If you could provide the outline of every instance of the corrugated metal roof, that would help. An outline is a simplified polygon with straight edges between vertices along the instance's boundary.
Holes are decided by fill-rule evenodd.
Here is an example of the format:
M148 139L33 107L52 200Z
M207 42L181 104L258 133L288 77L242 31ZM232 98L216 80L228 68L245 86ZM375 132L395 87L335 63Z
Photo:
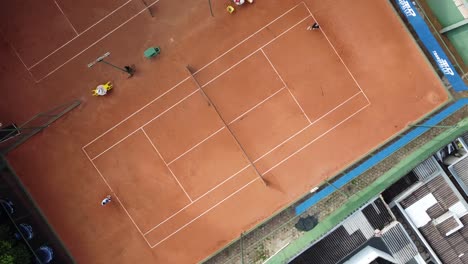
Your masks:
M392 216L387 209L387 208L384 203L381 199L378 199L374 201L374 202L362 209L362 211L368 221L374 230L377 229L383 230L382 229L389 224L394 220Z
M291 261L288 263L295 264L307 264L311 263L318 264L334 264L336 263L362 245L367 241L361 231L357 231L350 235L343 226L339 226L339 227L316 243Z
M417 249L413 243L400 223L396 222L390 228L385 230L382 233L382 238L385 243L392 254L397 261L402 264L406 263L415 257L418 253Z
M461 136L461 137L463 141L464 141L467 146L468 144L468 133L466 133Z
M370 203L361 210L356 212L343 221L337 228L312 245L298 256L289 262L293 264L304 264L308 263L319 264L334 264L348 257L361 247L365 245L374 239L379 239L375 237L375 229L383 229L388 225L392 223L394 219L381 199L376 199L374 202ZM406 238L399 231L405 232L404 229L392 231L386 235L388 242L394 244L392 248L396 254L402 255L398 258L408 261L416 255L415 253L409 258L412 243L408 244L408 240L403 240ZM394 232L398 236L394 238L391 237ZM384 241L380 243L385 247Z
M451 216L436 226L436 227L440 232L442 235L446 234L452 230L458 227L459 225L458 223L453 216Z
M460 217L460 221L464 224L464 227L446 236L447 232L451 231L459 225L453 217L436 225L437 221L430 221L425 225L419 228L422 234L443 263L458 264L467 263L468 258L464 257L465 253L468 257L468 215ZM429 191L437 201L438 203L427 209L426 213L434 220L448 212L450 207L459 202L459 197L455 194L456 190L452 189L449 184L447 179L440 174L430 180L409 196L405 198L404 203L409 204L419 200Z
M414 173L420 181L424 182L436 174L440 172L440 168L434 157L431 156L430 158L426 160L421 163L415 168L413 170Z
M345 229L350 235L358 230L360 230L366 239L367 239L371 238L374 234L374 230L375 230L370 224L362 212L363 211L358 211L349 217L344 221L342 225Z
M468 156L466 156L456 163L450 166L449 165L449 169L460 184L467 195L468 195Z

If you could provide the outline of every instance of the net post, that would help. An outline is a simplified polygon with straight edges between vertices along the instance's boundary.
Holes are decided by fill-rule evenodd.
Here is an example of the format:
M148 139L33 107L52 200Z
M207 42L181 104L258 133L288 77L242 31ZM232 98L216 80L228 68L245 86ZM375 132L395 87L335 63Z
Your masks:
M146 0L141 0L143 4L152 18L154 18L154 15L152 11L145 1Z
M208 0L208 2L210 10L211 17L214 17L214 14L213 13L211 0Z

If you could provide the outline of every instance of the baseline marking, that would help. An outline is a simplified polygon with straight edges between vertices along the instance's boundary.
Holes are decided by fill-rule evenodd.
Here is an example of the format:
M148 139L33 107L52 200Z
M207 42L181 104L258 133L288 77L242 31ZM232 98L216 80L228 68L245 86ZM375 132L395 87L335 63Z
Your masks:
M266 54L263 49L260 49L263 54L268 61L270 65L283 83L286 88L291 96L306 118L310 124L312 123L310 119L305 112L302 107L297 100L295 96L294 96L289 88L271 61Z
M288 10L282 14L278 17L273 20L253 33L249 36L222 54L217 57L213 60L201 68L197 71L192 74L194 75L201 71L219 59L228 53L233 50L240 45L245 42L252 37L257 34L261 31L266 28L273 23L296 8L301 4L297 4L297 5Z
M176 181L187 197L190 201L192 203L193 201L180 182L163 158L158 150L149 137L143 128L140 128L152 146L153 148L164 163L167 168L170 172Z
M204 212L187 223L169 235L154 245L150 247L153 248L157 246L177 233L184 228L189 225L196 220L204 215L223 202L236 194L248 186L259 179L260 178L255 178L245 185L216 204Z
M96 138L85 145L84 148L85 148L106 134L144 109L165 95L173 90L178 86L184 82L191 78L191 76L189 76L184 79L165 92L148 103L141 108L112 127ZM283 14L266 25L233 47L204 66L193 74L194 75L207 67L213 63L218 60L230 51L246 41L265 28L274 22L294 9L299 6L299 4L287 11ZM251 56L259 50L256 50L251 54L244 58L240 61L234 65L235 66L244 60ZM268 42L265 46L269 44L278 37L282 35L282 34ZM308 18L310 16L307 16L293 27ZM207 86L206 84L201 87Z
M54 1L54 2L60 11L68 22L74 31L77 35L78 37L79 35L79 33L78 32L72 24L71 22L66 15L62 9L59 5L57 1Z
M268 45L278 38L308 18L308 16L303 19L274 38L261 47L245 57L211 80L205 84L200 87L202 88L207 85L227 72L238 65L243 61L250 57L261 50L264 47ZM117 124L99 136L95 139L84 146L85 148L109 132L113 129L139 112L161 97L161 95L143 107L138 110L134 113ZM142 127L145 126L149 123L168 111L176 105L173 105L162 113L152 119L143 125ZM169 91L173 89L178 85L192 77L188 75L184 80L180 82L175 86L163 94L167 94ZM184 100L197 91L199 91L199 88L190 94L180 101L177 104ZM115 144L110 147L112 147L123 141L121 140ZM111 148L104 150L106 151ZM102 154L101 152L98 156ZM94 160L97 156L93 158ZM138 130L140 127L135 130Z
M205 196L212 191L229 180L233 178L242 172L249 167L250 167L250 164L248 164L237 172L232 175L226 179L222 182L215 186L205 193L196 199L194 200L192 204L201 199L201 198ZM146 232L146 233L143 234L146 235L158 227L172 218L191 205L191 204L188 204L178 211L163 221Z
M85 154L87 158L98 173L101 178L109 189L113 194L117 200L120 205L124 210L127 215L140 234L141 234L148 245L150 248L151 246L150 244L134 220L129 213L108 182L97 167L83 148L82 149L82 150Z
M147 9L155 4L159 2L159 0L156 0L155 2L151 4L146 8L145 8L115 28L96 41L94 42L86 48L81 51L50 72L37 81L35 82L39 82L46 78L61 68L72 60L79 56L98 43L107 37L114 32L119 29L139 15L144 12L147 12ZM130 3L131 0L129 0Z
M310 15L304 18L289 28L288 29L272 39L262 46L254 51L250 54L245 57L233 65L229 67L224 71L200 87L202 87L202 88L206 86L220 77L236 66L241 63L245 60L249 58L266 46L270 44L278 38L280 37L295 27L299 24L306 20ZM195 71L194 76L197 72L201 71L200 70L196 72Z
M262 174L262 176L275 168L313 143L324 136L337 127L357 114L370 105L369 103L363 107L340 122L305 145L284 159ZM216 207L234 195L239 192L258 179L257 177L251 181L213 206L201 214L185 224L181 227L151 247L152 248L157 246L174 235L181 230ZM172 216L167 219L144 234L146 235L152 231L163 223L167 221L185 208L183 208ZM250 165L246 166L249 167Z
M8 43L9 45L16 55L20 61L24 66L28 72L31 76L31 78L35 81L36 81L35 77L32 74L27 68L26 64L24 62L15 48L9 41Z
M64 44L36 63L29 67L26 67L26 69L30 70L55 53L67 45L78 37L86 32L96 25L101 22L108 17L120 9L127 4L133 0L128 0L127 2L123 4L119 7L107 15L105 16L94 24L89 27L70 40L68 41ZM58 6L57 2L56 3Z
M311 125L317 122L356 96L360 93L363 93L369 103L334 126L293 153L266 171L262 176L269 172L289 159L322 137L363 110L370 105L370 101L336 50L327 37L325 37L359 88L360 91L337 106L292 136L265 154L254 162L259 160L270 153L278 147L291 139ZM85 145L82 149L95 168L108 186L112 190L107 182L84 149L85 148L145 108L161 97L174 89L191 77L187 77L176 85L141 108L120 122L92 141ZM125 211L139 231L144 236L148 234L162 224L166 222L182 211L196 201L200 199L240 173L251 165L247 165L239 171L208 191L180 210L156 226L152 228L144 234L140 230L126 210ZM222 200L162 240L156 244L151 246L145 237L145 240L152 249L153 248L160 244L202 216L252 183L259 179L257 178L251 181ZM303 19L252 53L241 60L219 75L202 86L203 87L207 85L249 57L260 50L264 53L263 48L279 37L299 24L309 17L309 15ZM300 4L297 5L245 39L194 73L195 74L207 67L238 46L266 27L286 14L298 6ZM141 129L156 118L160 116L176 105L174 105L157 116L135 131L130 134L132 134ZM198 89L176 103L177 104L184 100L199 90ZM256 107L268 99L268 97L255 106ZM307 7L305 3L302 2L306 7L312 17L314 17ZM118 144L130 135L116 143ZM252 108L247 111L254 110ZM270 98L275 94L269 96ZM279 90L285 89L284 87ZM240 119L239 117L234 120ZM102 153L97 156L103 155ZM241 116L246 114L245 112ZM115 143L112 147L116 145Z
M322 26L320 26L320 30L340 60L358 87L363 93L363 94L368 102L369 103L371 103L365 92L363 90L358 82L347 66L344 61L341 57L332 43L329 39L325 31L324 31ZM312 18L316 21L317 21L310 10L305 2L302 2Z

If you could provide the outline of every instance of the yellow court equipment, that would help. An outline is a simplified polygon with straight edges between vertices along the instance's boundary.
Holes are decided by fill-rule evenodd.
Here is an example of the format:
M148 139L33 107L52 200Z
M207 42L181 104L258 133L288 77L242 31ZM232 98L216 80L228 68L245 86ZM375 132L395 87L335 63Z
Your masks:
M235 10L236 9L232 6L230 4L229 7L228 5L226 9L228 13L232 14Z
M110 81L106 83L102 86L106 89L104 90L108 91L111 90L113 86Z
M112 86L111 82L107 82L107 83L99 85L94 89L92 91L92 95L95 96L102 96L106 95L108 91L112 89L113 85Z

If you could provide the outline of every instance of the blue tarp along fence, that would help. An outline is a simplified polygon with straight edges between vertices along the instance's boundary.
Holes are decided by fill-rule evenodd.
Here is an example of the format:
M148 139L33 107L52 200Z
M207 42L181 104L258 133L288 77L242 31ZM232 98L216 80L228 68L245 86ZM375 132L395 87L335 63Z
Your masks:
M414 129L361 164L330 185L321 190L295 208L296 215L300 215L312 206L335 191L337 188L341 188L352 180L357 177L401 148L430 129L430 127L438 124L444 119L466 105L468 105L468 99L460 99L439 113L433 116L419 127ZM431 33L421 16L416 11L414 4L406 0L397 0L398 5L407 18L409 22L428 51L437 63L439 68L450 83L455 91L468 91L468 88L454 68L447 56Z
M465 84L462 79L456 71L454 67L441 47L432 34L429 28L420 15L416 10L415 5L411 1L407 0L396 0L397 4L402 12L406 17L427 50L431 55L436 62L439 68L443 73L450 83L455 91L459 92L462 91L468 91L468 88Z
M435 115L425 122L419 127L417 127L390 145L386 147L370 158L366 160L361 164L347 173L345 175L317 193L299 205L295 209L296 215L301 214L327 196L332 193L338 188L342 187L384 159L427 131L433 126L438 124L444 119L452 114L464 106L468 104L468 97L457 101L439 113Z

